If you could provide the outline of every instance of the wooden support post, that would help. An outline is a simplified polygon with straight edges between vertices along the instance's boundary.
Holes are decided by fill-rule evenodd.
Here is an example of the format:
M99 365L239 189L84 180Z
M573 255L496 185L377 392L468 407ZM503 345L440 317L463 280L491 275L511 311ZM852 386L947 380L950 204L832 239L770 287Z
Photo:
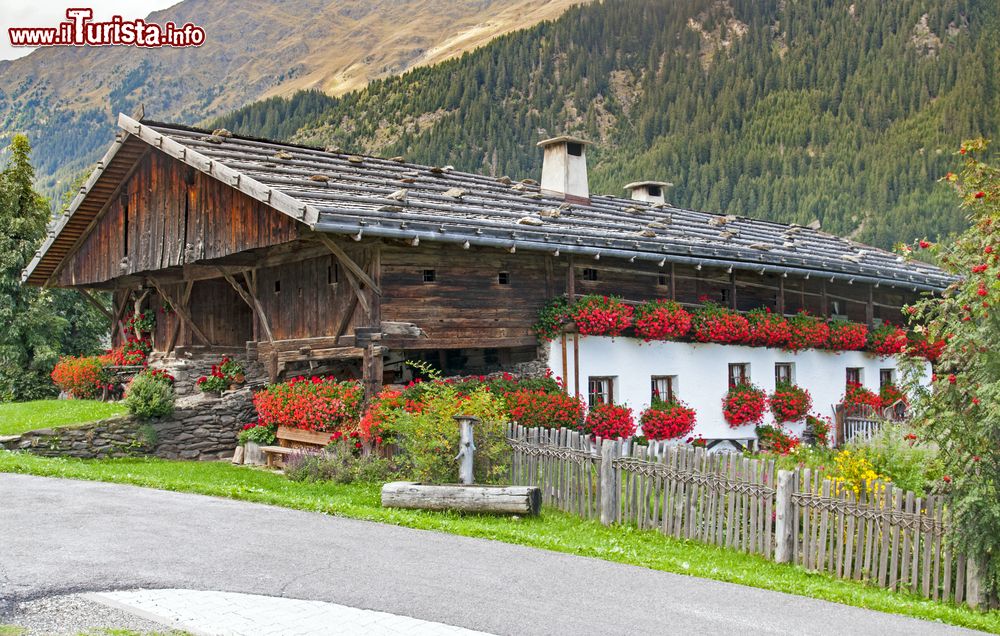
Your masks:
M731 272L729 276L730 302L730 308L734 310L738 309L737 308L736 289L736 282L735 273Z
M380 296L382 292L376 279L367 273L352 259L347 254L337 243L325 235L319 234L318 238L337 258L345 267L349 271L374 292L375 294Z
M174 325L172 332L169 337L165 351L169 354L173 350L181 328L181 321L179 318ZM186 305L190 298L193 287L194 281L188 281L182 296L182 302Z
M778 296L776 301L777 305L777 312L781 315L785 315L785 279L783 275L779 280Z
M574 333L573 344L574 366L574 397L579 397L580 393L580 369L579 360L580 356L579 341L579 332Z
M207 346L212 346L211 342L201 329L194 322L186 306L183 306L178 302L165 293L164 288L154 278L149 278L150 282L162 298L170 302L177 316L191 329L193 334Z
M869 284L868 287L868 293L866 307L866 317L867 325L871 328L874 324L874 313L873 286Z
M617 481L617 472L614 467L613 462L615 458L618 443L606 439L601 441L600 484L600 521L602 525L609 526L617 519L617 497L620 487Z
M794 472L785 470L779 470L778 475L775 505L775 536L776 542L775 547L774 560L779 563L788 563L793 561L794 555L794 540L796 525L792 495L794 483Z
M381 333L376 333L370 338L366 346L363 361L363 382L366 400L371 400L381 391L383 378L383 351L382 347L375 347L381 342ZM372 330L381 330L381 297L376 291L380 283L381 273L381 254L379 245L375 245L369 258L370 279L372 283L369 288L370 295L367 312L368 324Z
M830 317L829 305L829 301L827 291L827 283L825 280L821 282L821 307L820 311L822 319L826 319Z
M474 441L474 426L480 423L479 419L470 415L456 415L452 417L458 424L460 428L460 439L459 450L457 458L459 461L459 482L465 485L472 485L474 482L474 453L476 448Z
M106 307L84 288L80 287L77 290L81 295L86 300L111 322L113 327L114 320L114 316L110 310Z
M671 262L669 265L669 292L671 300L676 300L676 282L675 267L675 263Z
M567 283L566 291L567 297L570 303L574 302L576 293L575 284L575 269L574 258L571 254L568 258Z
M563 329L560 334L561 340L562 372L561 380L562 380L564 392L568 395L569 391L568 363L567 350L567 332Z
M121 340L124 342L127 338L123 321L125 311L127 307L132 291L128 289L126 289L120 303L116 309L112 328L117 327Z
M242 299L256 315L261 325L269 342L273 342L273 335L268 322L261 305L255 294L250 290L244 290L243 286L239 284L233 276L220 267L219 271L225 279L229 283Z
M984 568L980 557L970 557L967 559L966 576L966 604L970 607L974 609L982 607L986 610L986 596L983 582Z

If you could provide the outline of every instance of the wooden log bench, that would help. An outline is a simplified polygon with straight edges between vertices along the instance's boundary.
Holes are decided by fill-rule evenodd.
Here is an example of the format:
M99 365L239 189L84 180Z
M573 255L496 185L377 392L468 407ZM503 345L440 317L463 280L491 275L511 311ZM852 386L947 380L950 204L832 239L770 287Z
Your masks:
M475 513L538 515L541 507L541 492L538 487L528 486L500 486L478 485L435 485L401 481L386 483L381 490L381 502L383 507L442 511L446 510Z
M267 467L282 468L287 457L297 452L308 451L316 451L320 450L330 443L331 432L318 432L279 426L276 432L278 445L266 446L261 447L261 451L265 454Z

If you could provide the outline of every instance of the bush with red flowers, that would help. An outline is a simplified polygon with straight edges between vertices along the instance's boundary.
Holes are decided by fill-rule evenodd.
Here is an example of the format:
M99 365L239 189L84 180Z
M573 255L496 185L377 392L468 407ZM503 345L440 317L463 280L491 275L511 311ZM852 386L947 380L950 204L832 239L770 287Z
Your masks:
M746 342L749 336L749 324L746 317L714 303L707 303L693 314L691 334L694 339L700 342L710 342L724 344L741 344Z
M679 401L667 402L656 400L651 406L643 411L640 418L642 432L645 437L651 440L659 440L676 439L688 434L693 430L696 423L696 412Z
M749 336L747 342L753 346L776 347L782 347L786 345L790 336L790 329L787 319L783 316L772 313L767 307L750 311L746 316L749 327Z
M690 331L692 319L691 314L675 301L661 299L644 303L635 309L635 330L637 335L647 341L656 340L672 340L684 337Z
M93 356L83 356L79 357L62 357L51 372L51 378L58 388L75 399L94 399L101 395L102 390L109 387L110 382L105 371L106 362L103 357Z
M547 342L556 338L560 333L563 327L563 323L569 320L570 314L569 300L564 296L560 296L555 298L548 303L540 310L538 318L532 328L541 340Z
M946 346L945 340L936 340L932 341L925 338L912 338L909 343L908 354L915 357L921 357L932 363L937 361Z
M210 375L199 377L196 383L196 388L203 392L220 392L224 390L231 384L237 384L242 383L245 379L245 371L241 365L227 356L224 356L220 362L211 366Z
M335 431L356 426L361 413L361 408L364 395L360 383L353 381L339 381L332 377L316 377L310 378L298 377L286 382L272 385L255 395L253 399L260 423L270 424L315 431Z
M786 455L800 444L800 440L796 437L786 432L779 427L767 425L761 425L754 428L758 438L758 445L762 451L776 453L782 455Z
M142 312L133 315L125 322L124 327L129 332L138 334L147 333L151 333L155 327L155 314Z
M815 415L806 415L806 429L815 441L816 445L825 447L829 445L829 434L833 427L832 421L828 418L822 417Z
M892 383L886 383L881 388L879 394L880 405L883 407L890 407L900 401L907 405L908 402L906 394L898 387Z
M638 306L635 312L635 333L646 341L659 340L673 340L686 336L691 327L691 315L678 302L661 299L644 303Z
M829 336L827 345L829 349L839 351L848 351L863 350L867 343L868 330L866 325L858 323L849 322L844 320L835 320L829 323Z
M797 351L815 348L822 348L826 346L830 335L830 328L823 320L811 315L807 311L803 310L789 320L790 334L786 348L791 351Z
M858 383L852 382L848 382L842 402L847 413L856 413L861 411L865 407L870 407L876 409L882 408L882 402L878 395Z
M539 389L523 389L508 393L505 397L507 408L513 421L523 426L532 427L578 429L583 421L584 406L580 400L561 392L554 393Z
M147 338L138 338L133 336L129 336L124 343L113 349L109 350L106 355L109 363L118 366L132 366L145 365L148 355L152 349L152 342Z
M765 412L767 397L763 390L751 384L741 384L730 388L722 402L724 419L733 428L752 423L758 423L762 421Z
M571 309L571 314L577 325L580 335L590 335L619 336L627 329L632 326L634 311L633 307L624 303L621 299L614 297L594 295L588 295L580 299Z
M905 330L900 327L888 323L884 323L869 332L868 341L868 346L869 350L883 357L894 355L901 353L907 348L909 341Z
M626 406L611 404L599 404L591 409L587 414L583 428L584 432L605 439L627 438L632 436L636 430L636 424L634 420L632 409Z
M779 422L793 422L801 420L807 413L812 405L812 398L807 390L790 383L783 382L777 384L775 391L768 397L768 403L775 420Z

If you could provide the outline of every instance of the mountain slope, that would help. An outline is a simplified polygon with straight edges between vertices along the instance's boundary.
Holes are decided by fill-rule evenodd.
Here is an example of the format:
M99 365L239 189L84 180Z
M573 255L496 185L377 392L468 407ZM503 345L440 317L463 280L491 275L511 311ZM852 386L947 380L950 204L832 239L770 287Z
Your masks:
M4 134L27 132L33 144L40 188L50 194L60 189L59 180L74 176L98 155L111 138L113 116L120 111L129 112L142 101L148 114L160 119L191 123L214 117L262 97L287 94L302 88L316 88L335 94L364 86L369 80L446 59L481 45L497 35L555 17L579 0L286 0L278 4L261 0L235 1L187 0L148 17L152 22L196 23L206 29L207 44L195 49L140 49L128 47L56 48L38 50L21 59L0 63L0 121Z
M994 134L1000 122L1000 7L993 0L892 0L858 4L845 0L610 0L569 10L559 20L501 37L462 58L371 83L365 90L318 102L307 93L252 105L220 120L220 124L241 132L364 151L495 174L538 178L541 156L533 144L541 137L569 131L601 142L590 154L592 191L619 194L624 183L645 178L675 182L669 196L673 204L803 224L818 218L826 229L880 245L955 231L965 223L949 192L934 181L957 164L953 153L962 137Z

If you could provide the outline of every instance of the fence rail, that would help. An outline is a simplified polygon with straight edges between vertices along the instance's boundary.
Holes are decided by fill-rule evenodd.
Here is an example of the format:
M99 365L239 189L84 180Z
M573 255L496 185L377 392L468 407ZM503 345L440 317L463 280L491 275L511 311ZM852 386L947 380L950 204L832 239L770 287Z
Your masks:
M947 501L941 496L918 497L887 483L873 482L856 491L816 470L776 471L773 460L750 459L734 453L711 453L702 448L653 442L647 447L620 440L602 440L564 429L537 429L510 425L506 434L513 451L510 474L512 484L540 486L545 504L586 518L656 530L670 536L731 548L846 579L861 580L893 590L907 590L928 599L965 602L974 607L983 603L978 564L953 551L947 539Z

